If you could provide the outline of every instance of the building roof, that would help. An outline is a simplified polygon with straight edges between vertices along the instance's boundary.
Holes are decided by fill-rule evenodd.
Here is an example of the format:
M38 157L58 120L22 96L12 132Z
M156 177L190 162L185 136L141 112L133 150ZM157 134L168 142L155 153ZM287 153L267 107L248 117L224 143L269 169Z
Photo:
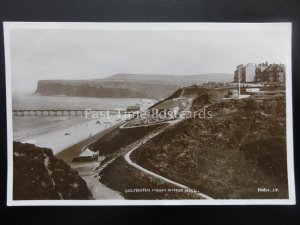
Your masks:
M80 154L79 157L91 157L95 155L95 152L87 148L87 149Z
M140 108L140 106L139 105L135 105L133 106L127 106L127 110L139 110Z
M277 64L270 64L267 69L266 71L271 72L277 71L276 72L284 71L283 67L281 65Z

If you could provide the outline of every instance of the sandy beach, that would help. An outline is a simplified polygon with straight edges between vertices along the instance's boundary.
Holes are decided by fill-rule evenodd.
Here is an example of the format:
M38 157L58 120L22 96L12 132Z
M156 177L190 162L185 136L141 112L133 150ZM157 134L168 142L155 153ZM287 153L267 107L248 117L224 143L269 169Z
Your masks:
M101 161L105 158L100 156L98 161L86 162L72 162L73 158L78 156L84 147L93 142L97 140L104 135L114 129L115 129L123 123L119 122L112 126L93 136L83 140L67 148L60 152L55 156L60 159L61 159L72 167L72 169L76 170L79 174L86 182L88 187L92 194L94 199L123 199L124 197L117 191L111 189L103 184L97 179L98 172L93 170L98 167Z
M123 199L124 197L118 192L109 188L100 182L97 178L98 173L93 170L101 161L91 162L72 162L73 158L78 156L82 150L89 144L97 140L101 136L113 129L121 125L133 115L129 114L112 114L108 113L103 116L97 114L96 119L93 112L88 117L84 116L13 116L13 140L25 143L30 143L40 147L50 148L56 156L64 161L71 166L74 170L78 171L79 175L85 180L92 194L94 199ZM28 95L13 99L16 108L26 109L45 108L49 109L53 108L58 109L105 109L120 109L125 110L127 105L139 105L141 110L143 110L154 104L155 100L149 99L117 99L79 98L59 96L36 96ZM73 99L75 99L75 105Z
M62 150L102 131L110 127L119 122L125 121L125 115L117 115L101 116L96 118L81 116L65 116L13 116L13 140L21 142L34 144L39 147L44 147L51 148L54 154L58 154ZM29 93L14 93L13 98L13 108L22 109L77 109L106 110L111 109L116 110L118 109L125 110L127 106L134 105L139 105L141 110L147 109L157 101L153 99L125 98L104 98L82 97L54 96L45 96L33 95Z
M19 141L23 143L29 143L34 144L39 147L51 148L54 154L57 154L64 149L98 133L120 122L125 121L125 115L112 115L108 117L103 117L95 119L82 117L46 117L42 116L38 118L36 117L18 117L13 119L17 121L18 126L20 126L20 129L14 129L14 140Z

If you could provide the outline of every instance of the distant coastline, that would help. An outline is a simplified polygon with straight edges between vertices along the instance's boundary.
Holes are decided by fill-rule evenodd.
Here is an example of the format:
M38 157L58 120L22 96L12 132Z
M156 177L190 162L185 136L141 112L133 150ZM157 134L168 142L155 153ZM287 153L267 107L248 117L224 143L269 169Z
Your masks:
M141 74L117 74L104 79L84 80L40 80L34 93L35 94L39 94L45 96L62 96L60 95L68 96L91 97L114 98L149 98L160 99L165 98L181 87L191 85L196 83L200 84L212 80L220 82L228 82L233 79L233 74L221 73L214 73L210 74L190 75L181 76L179 75L161 75L153 74L155 75Z

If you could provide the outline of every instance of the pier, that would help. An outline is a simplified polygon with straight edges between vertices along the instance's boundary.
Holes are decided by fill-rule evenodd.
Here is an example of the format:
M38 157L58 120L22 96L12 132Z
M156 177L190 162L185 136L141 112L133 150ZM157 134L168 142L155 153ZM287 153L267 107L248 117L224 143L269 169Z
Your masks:
M79 109L68 110L58 109L36 109L32 110L28 109L22 110L24 109L14 109L12 110L13 116L84 116L88 109L83 109L85 110ZM126 110L91 110L94 112L99 112L108 113L109 115L120 114L125 114L126 112Z

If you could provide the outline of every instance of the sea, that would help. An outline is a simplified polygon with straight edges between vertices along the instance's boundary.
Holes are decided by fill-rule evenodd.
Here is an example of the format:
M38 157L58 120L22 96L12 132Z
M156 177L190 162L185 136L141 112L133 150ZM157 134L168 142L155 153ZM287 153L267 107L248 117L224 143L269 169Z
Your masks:
M76 131L83 137L77 137L80 139L84 138L88 135L93 134L99 130L99 125L90 121L90 119L78 116L13 116L12 126L13 124L13 139L17 141L40 144L39 146L55 148L48 143L53 143L53 132L59 132L64 133L72 131L74 134L77 126L82 130ZM48 96L34 95L31 93L13 93L12 98L12 108L15 110L72 110L84 110L88 109L95 110L124 110L126 107L138 104L142 110L148 108L157 101L153 99L127 98L105 98L81 97L59 96ZM109 123L112 125L117 122L117 119L111 118L112 119L107 118L97 122L98 123ZM56 148L59 149L67 145L61 145ZM82 128L87 128L88 125L88 130Z
M13 116L13 140L19 142L33 144L39 147L48 148L56 155L65 149L88 138L105 131L108 128L122 123L126 121L123 114L119 119L118 115L111 115L113 116L97 119L89 119L79 116ZM126 109L126 107L138 104L141 109L147 109L157 101L153 99L125 98L102 98L80 97L58 96L47 96L33 95L30 93L13 93L12 98L12 108L16 110L55 110L83 110L87 109L96 110L103 110ZM94 175L86 176L86 172L82 175L86 181L95 198L122 198L118 193L99 183ZM80 167L91 171L91 163ZM94 161L92 165L94 166Z
M19 93L13 93L12 98L12 108L15 110L38 110L40 109L51 110L55 109L60 110L86 110L84 109L102 110L126 109L126 107L138 104L141 109L145 109L149 107L156 102L154 99L128 98L108 98L86 97L73 97L60 95L54 96L48 96L34 95L30 93Z

